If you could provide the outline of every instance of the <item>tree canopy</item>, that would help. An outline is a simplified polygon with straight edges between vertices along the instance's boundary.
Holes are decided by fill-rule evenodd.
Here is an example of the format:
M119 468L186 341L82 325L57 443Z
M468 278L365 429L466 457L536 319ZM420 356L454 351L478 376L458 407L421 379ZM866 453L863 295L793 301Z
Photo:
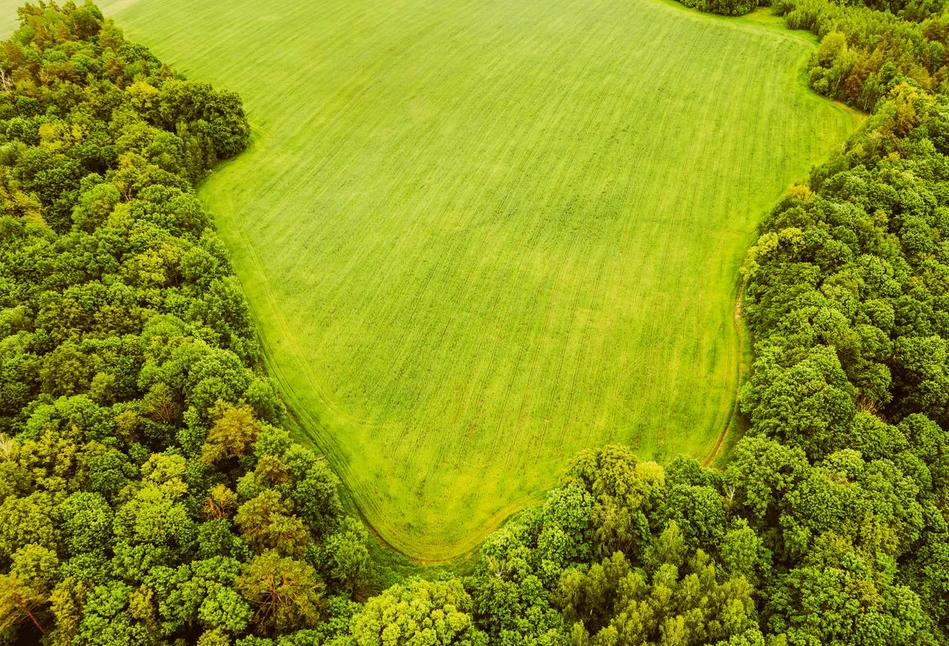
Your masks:
M92 4L28 5L20 10L21 29L0 47L0 637L5 643L234 646L647 645L790 646L940 644L949 641L949 229L949 97L945 96L944 21L939 3L858 3L796 0L777 5L792 27L810 28L823 37L810 65L814 89L873 112L840 153L787 193L767 218L743 268L745 315L755 338L754 368L740 396L750 427L720 470L681 457L665 465L639 460L629 447L607 446L581 453L543 505L517 514L484 542L464 576L439 569L383 588L363 524L345 513L337 478L317 453L291 438L284 406L265 373L243 293L194 187L218 161L241 152L250 131L238 96L183 78L132 42ZM751 6L701 5L702 9L739 14Z

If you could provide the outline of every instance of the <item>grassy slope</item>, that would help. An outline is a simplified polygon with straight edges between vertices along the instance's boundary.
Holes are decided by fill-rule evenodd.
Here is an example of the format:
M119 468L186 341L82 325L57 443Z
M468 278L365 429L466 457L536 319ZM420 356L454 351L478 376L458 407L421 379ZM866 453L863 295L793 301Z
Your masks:
M615 440L630 443L644 456L709 455L732 411L739 351L732 322L738 267L758 221L783 190L843 139L853 124L849 114L808 92L799 74L813 44L755 18L723 20L652 0L328 0L310 4L293 0L121 0L105 4L136 39L191 76L241 92L257 133L252 149L216 173L201 190L226 239L260 325L271 367L304 426L337 468L367 519L390 544L411 555L435 561L468 551L511 512L540 498L577 450Z

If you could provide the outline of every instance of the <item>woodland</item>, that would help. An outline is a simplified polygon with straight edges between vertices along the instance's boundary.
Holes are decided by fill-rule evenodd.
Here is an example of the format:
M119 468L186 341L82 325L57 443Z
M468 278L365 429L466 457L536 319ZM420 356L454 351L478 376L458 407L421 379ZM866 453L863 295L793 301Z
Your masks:
M290 435L291 418L264 366L252 317L224 246L194 190L212 168L247 148L251 132L238 95L176 74L88 3L25 5L14 37L0 45L0 640L7 644L127 646L291 646L568 645L862 646L949 643L949 206L949 18L942 3L777 0L770 10L821 41L806 70L812 90L870 114L840 152L787 192L766 218L743 266L743 312L754 341L753 368L739 395L748 426L720 468L705 468L693 459L643 461L629 446L609 445L581 452L541 506L521 511L483 542L465 568L426 568L404 577L385 565L323 456ZM755 2L686 2L698 10L737 16L757 8Z

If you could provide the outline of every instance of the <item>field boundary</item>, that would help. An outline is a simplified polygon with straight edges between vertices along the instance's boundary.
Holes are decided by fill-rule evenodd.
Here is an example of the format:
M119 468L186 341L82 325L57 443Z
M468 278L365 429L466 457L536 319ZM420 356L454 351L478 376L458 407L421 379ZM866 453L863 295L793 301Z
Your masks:
M217 169L202 194L219 221L254 313L265 366L296 425L295 437L323 452L343 482L354 511L386 549L425 564L449 563L471 551L519 509L539 504L577 451L615 441L629 444L645 460L687 455L710 465L726 454L741 428L739 401L749 340L741 324L742 287L736 275L760 214L846 131L846 118L808 90L800 73L812 48L790 30L738 19L719 19L672 2L649 0L630 9L607 3L593 12L618 16L621 22L593 21L575 45L587 48L591 33L616 38L655 14L661 26L643 32L655 46L682 41L674 53L688 62L712 51L728 64L686 67L696 73L680 87L653 48L634 49L588 66L569 66L572 49L557 45L569 73L556 84L540 83L530 95L548 93L512 144L498 145L480 135L470 140L478 168L446 166L465 156L443 148L491 106L518 107L504 90L505 57L452 60L452 71L478 61L486 100L460 103L442 89L441 69L417 56L440 31L383 33L375 16L352 35L366 45L354 64L320 71L332 83L295 85L328 89L295 106L289 122L275 101L230 78L247 97L255 141L244 156ZM194 77L229 77L237 63L213 63L229 46L210 44L186 68ZM229 30L245 17L265 28L282 20L280 11L259 12L241 1L220 18ZM374 121L373 107L388 97L398 112L405 82L412 91L405 119ZM586 126L579 137L565 117L581 89L593 91L595 109L575 116ZM767 185L731 168L729 155L747 155ZM626 102L649 96L649 127L630 117ZM708 86L756 89L741 100L727 92L726 110ZM734 67L735 53L760 47L761 65ZM384 155L386 141L400 142L419 130L405 156ZM154 7L145 0L126 10L147 28ZM671 126L672 106L686 112L695 132ZM560 178L544 191L534 190L529 179L537 172ZM515 9L523 23L547 19L524 2ZM182 46L176 31L152 41L165 51ZM506 57L524 42L500 31ZM688 150L722 150L717 156L677 155L684 141ZM365 131L346 125L356 113L377 129ZM462 47L496 36L493 31L466 35ZM498 19L497 10L480 9L463 19ZM544 35L564 31L569 22L546 22ZM524 63L541 67L551 57L530 55ZM731 137L730 117L748 128ZM722 40L725 26L746 34ZM419 68L421 76L406 79L400 70ZM650 175L657 163L673 174ZM456 123L456 112L474 119Z

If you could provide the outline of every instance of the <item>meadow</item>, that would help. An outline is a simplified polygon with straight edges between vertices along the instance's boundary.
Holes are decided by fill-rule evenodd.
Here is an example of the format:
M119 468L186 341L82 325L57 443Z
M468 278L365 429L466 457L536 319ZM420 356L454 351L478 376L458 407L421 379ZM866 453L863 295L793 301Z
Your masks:
M240 92L255 130L252 149L216 171L200 190L227 244L258 323L268 364L301 426L339 473L367 521L390 545L419 560L444 560L468 551L515 510L542 499L576 451L615 440L629 444L642 456L667 459L683 453L703 460L714 452L733 412L741 355L734 314L740 264L761 219L783 191L839 145L853 128L853 115L808 91L801 71L815 44L761 16L729 20L698 14L659 0L502 0L443 0L232 1L119 0L102 5L129 33L187 76Z

